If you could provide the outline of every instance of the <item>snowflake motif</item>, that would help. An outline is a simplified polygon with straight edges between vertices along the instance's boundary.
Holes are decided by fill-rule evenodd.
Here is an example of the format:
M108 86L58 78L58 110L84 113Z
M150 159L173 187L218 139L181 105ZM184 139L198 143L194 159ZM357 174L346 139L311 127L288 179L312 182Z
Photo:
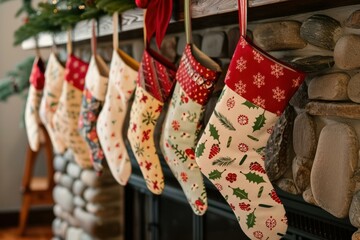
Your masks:
M247 63L247 59L246 61L243 57L239 57L241 58L236 61L237 66L236 64L236 69L240 70L238 71L241 72L247 68L246 63Z
M262 108L265 108L265 99L264 99L259 96L256 96L258 97L252 99L252 102L256 105Z
M228 70L226 76L225 75L225 80L223 81L227 82L230 78L231 70Z
M274 88L276 89L272 89L273 93L273 98L277 100L279 102L280 102L285 99L285 90L283 90L278 87Z
M297 78L292 80L292 87L295 88L299 86L300 86L300 77Z
M275 219L271 218L273 217L271 215L270 218L267 219L265 225L266 223L266 227L267 227L271 230L276 227L277 223Z
M253 50L254 58L254 60L258 62L259 63L264 60L264 59L260 53L255 50Z
M241 38L239 44L242 48L245 48L248 44L244 38Z
M246 94L246 84L245 84L240 80L239 82L235 84L235 92L239 94L240 95L244 94L245 92Z
M248 117L245 115L239 115L237 120L240 125L244 125L248 124Z
M241 143L238 145L238 149L242 152L247 152L249 149L248 145L245 144L245 143Z
M271 75L273 75L277 78L278 78L283 75L284 75L283 68L283 67L277 64L273 64L275 65L271 65Z
M255 238L261 240L263 237L263 233L260 231L255 231L253 234Z
M235 105L235 102L234 97L232 97L228 99L226 104L228 108L228 110L232 109Z
M260 87L265 85L265 76L258 72L256 75L253 75L253 80L254 78L253 84L257 86L259 89Z

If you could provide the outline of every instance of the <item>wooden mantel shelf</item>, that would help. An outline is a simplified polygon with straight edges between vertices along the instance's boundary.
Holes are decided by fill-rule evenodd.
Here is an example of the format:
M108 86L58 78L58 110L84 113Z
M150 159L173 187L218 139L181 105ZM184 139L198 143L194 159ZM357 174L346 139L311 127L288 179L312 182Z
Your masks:
M320 10L343 6L358 4L359 0L339 0L335 1L321 0L249 0L248 20L251 21L292 15L295 14ZM237 23L237 0L192 0L192 7L193 29L197 29ZM143 23L143 9L131 9L122 14L122 26L121 31L119 28L120 36L120 40L127 40L141 36ZM80 42L90 39L91 35L91 25L90 21L82 21L77 24L73 31L73 42ZM54 37L48 33L39 34L39 47L48 47L53 45L53 39L57 45L64 44L67 40L67 36L65 32L57 33ZM99 21L98 35L99 41L104 40L110 40L113 31L112 26L112 18L109 16L103 16ZM179 32L184 30L183 24L181 20L172 19L168 32ZM174 0L176 18L183 19L183 0ZM21 44L23 49L32 49L36 46L34 39L28 39Z

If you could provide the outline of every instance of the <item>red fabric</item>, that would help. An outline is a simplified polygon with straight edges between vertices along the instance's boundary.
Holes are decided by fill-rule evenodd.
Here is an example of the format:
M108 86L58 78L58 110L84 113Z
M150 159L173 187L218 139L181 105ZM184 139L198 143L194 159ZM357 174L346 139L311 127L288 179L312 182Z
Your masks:
M187 44L183 55L176 75L176 79L184 90L189 96L194 101L201 105L205 105L207 102L212 92L217 79L220 73L203 66L196 60L192 54L191 44Z
M135 0L137 6L141 8L147 8L145 19L146 32L147 42L149 43L154 34L156 38L156 42L159 48L164 37L172 14L173 2L172 0Z
M45 82L45 78L44 74L45 70L44 64L41 58L37 57L34 61L32 68L32 69L29 80L32 85L33 85L35 89L40 90L41 90L44 88Z
M65 80L81 91L84 89L85 82L85 78L89 64L74 56L75 55L70 55L68 59L67 58L65 73Z
M137 79L138 86L141 86L155 98L161 102L165 102L168 98L172 89L175 77L176 72L176 68L173 64L169 62L160 55L150 49L146 49L144 52L139 71L138 80Z
M288 103L290 99L303 81L305 77L304 73L298 71L286 66L260 50L243 37L241 37L239 41L228 70L225 82L229 87L237 93L251 102L267 110L276 114L281 114Z

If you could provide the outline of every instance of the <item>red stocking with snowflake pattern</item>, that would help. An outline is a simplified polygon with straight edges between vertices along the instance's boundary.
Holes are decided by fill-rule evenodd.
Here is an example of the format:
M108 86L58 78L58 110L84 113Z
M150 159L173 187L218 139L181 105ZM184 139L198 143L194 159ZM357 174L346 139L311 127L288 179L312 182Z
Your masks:
M226 84L207 126L197 146L195 153L197 162L203 173L215 185L231 207L242 229L250 239L279 239L287 232L287 221L284 208L273 187L264 169L264 155L263 151L265 147L273 126L304 78L304 74L284 65L260 50L251 43L245 36L246 29L245 25L246 19L240 19L240 29L242 34L229 67L225 81ZM245 17L247 4L245 0L239 1L240 16ZM207 158L210 153L216 155L211 159ZM217 151L213 151L214 146L217 146Z

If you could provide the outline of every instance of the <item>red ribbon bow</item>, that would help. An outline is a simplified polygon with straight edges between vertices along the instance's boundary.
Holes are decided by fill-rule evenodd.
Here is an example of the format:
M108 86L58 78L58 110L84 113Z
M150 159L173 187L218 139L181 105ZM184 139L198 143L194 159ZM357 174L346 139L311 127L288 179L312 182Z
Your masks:
M159 48L164 37L172 14L173 0L135 0L137 6L141 8L147 8L145 19L146 33L147 42L149 43L153 35L155 34L157 44Z

